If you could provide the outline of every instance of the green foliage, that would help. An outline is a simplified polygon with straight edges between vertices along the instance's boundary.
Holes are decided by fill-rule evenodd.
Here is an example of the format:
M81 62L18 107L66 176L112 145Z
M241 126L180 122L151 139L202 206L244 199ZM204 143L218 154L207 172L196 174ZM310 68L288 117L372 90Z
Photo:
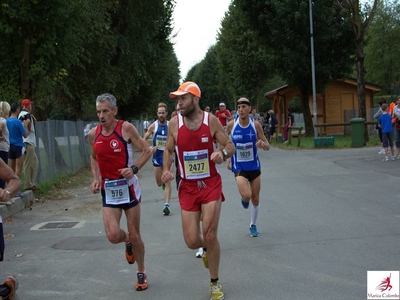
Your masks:
M48 119L55 120L68 120L73 121L75 120L74 116L75 116L74 112L70 106L63 104L61 104L54 107L53 108L50 112L50 114L48 117Z
M171 40L172 28L172 15L175 5L175 0L122 1L106 0L50 0L46 1L2 1L0 10L0 99L10 102L19 101L23 97L30 97L35 103L35 114L40 121L46 119L91 120L96 119L94 105L97 94L112 92L118 99L119 117L126 119L139 118L144 115L152 116L156 110L157 103L161 101L168 103L170 113L175 107L175 101L168 98L169 92L177 88L180 80L179 65ZM233 0L222 22L216 45L209 48L205 58L188 72L185 80L194 80L200 85L203 95L201 105L215 108L220 101L225 101L232 110L238 97L246 96L262 111L268 110L272 104L262 94L284 84L300 88L303 94L301 107L309 113L304 114L308 131L312 123L306 96L311 93L310 33L308 0ZM345 18L337 0L313 1L315 64L317 91L322 91L332 78L340 78L350 74L356 56L354 34L349 19ZM383 86L383 93L395 95L400 91L400 68L397 47L400 41L400 10L398 0L381 1L375 18L370 25L365 51L366 77L369 81ZM365 19L368 9L364 9L360 12Z
M220 71L220 86L231 98L224 101L234 104L239 97L245 97L251 100L254 106L258 108L260 100L265 92L262 88L265 82L272 74L270 64L270 53L266 47L266 43L258 36L258 31L253 29L246 18L243 18L241 9L232 2L221 24L221 29L218 35L218 42L216 48Z
M241 0L233 0L241 12L261 40L268 41L267 45L270 56L270 65L289 86L298 87L302 94L302 103L307 135L313 135L313 130L308 97L312 92L311 49L309 15L309 0L266 0L253 1ZM354 52L354 36L350 22L342 17L341 11L334 0L313 1L313 24L315 55L315 74L317 91L322 91L332 78L341 78L350 72L353 63L351 56Z
M0 94L5 98L14 98L30 97L35 103L35 114L39 120L54 116L66 119L93 119L94 101L97 95L106 92L111 92L117 97L122 117L128 118L139 114L167 96L179 83L179 66L170 39L172 28L172 14L175 3L173 0L124 1L100 0L49 0L47 1L16 1L2 4L0 12L0 75L2 79L0 83Z
M0 75L3 80L0 85L0 92L20 96L17 98L26 97L33 98L29 86L31 90L37 88L37 82L46 74L48 74L55 70L59 61L55 58L61 56L61 49L59 43L63 41L64 31L69 20L70 9L67 1L57 0L52 1L11 1L7 4L3 3L0 15L0 60L2 64L0 68Z
M365 66L367 71L366 76L367 81L380 85L383 93L393 93L396 88L400 88L400 65L398 45L400 44L400 6L398 1L380 1L378 7L377 12L373 21L370 25L368 33L367 42L365 49Z
M90 165L88 165L83 167L79 170L77 172L67 173L63 175L61 174L56 175L52 180L48 180L40 183L39 188L35 193L35 196L39 199L64 199L69 197L69 195L65 193L65 189L74 188L82 186L86 186L90 185L91 179L91 174Z
M293 113L302 113L303 109L302 108L302 103L301 98L297 97L293 97L289 102L289 106L292 110Z
M264 86L260 89L265 92L273 90L277 88L278 87L285 85L285 82L278 76L276 75L264 82ZM272 108L272 102L270 98L262 97L259 102L258 111L262 112L266 112Z
M230 109L234 108L229 104L231 99L225 89L221 89L220 85L218 84L221 80L220 71L218 67L218 62L216 48L215 46L211 46L208 50L206 54L204 59L188 72L188 76L192 76L190 80L196 82L201 89L202 94L201 101L201 107L209 106L213 109L218 107L219 102L226 102Z
M273 54L271 63L283 79L291 86L305 86L311 92L311 74L309 10L308 1L289 0L283 1L274 0L264 1L253 1L254 5L247 7L247 0L236 0L253 26L257 29L260 37L268 41L269 49ZM343 19L333 0L322 0L313 3L315 62L317 86L320 92L332 78L339 78L350 71L352 64L351 55L354 51L352 29L349 22Z

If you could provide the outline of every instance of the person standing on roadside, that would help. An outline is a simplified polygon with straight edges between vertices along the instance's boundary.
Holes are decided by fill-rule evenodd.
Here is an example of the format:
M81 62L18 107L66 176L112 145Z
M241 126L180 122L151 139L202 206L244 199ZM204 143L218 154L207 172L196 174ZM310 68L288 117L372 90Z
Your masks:
M173 180L174 175L171 171L172 159L174 148L177 152L178 168L181 179L178 189L178 196L181 208L183 235L187 246L191 249L203 248L203 262L205 267L209 269L211 279L210 286L212 300L224 299L224 294L219 278L220 246L217 235L221 209L221 202L225 201L222 191L222 179L216 168L216 164L221 164L223 160L230 157L235 151L234 147L218 119L207 112L201 110L199 104L201 92L197 84L193 82L185 82L175 91L170 93L170 97L178 99L179 114L170 121L167 143L164 153L164 159L162 181L167 182ZM214 139L220 144L220 150L214 150ZM202 231L199 229L202 224Z
M395 139L396 151L395 158L400 158L400 97L399 95L396 99L396 101L397 105L395 106L393 110L393 114L392 119L395 118L395 124L394 128L395 132Z
M131 123L116 119L118 110L116 97L110 94L103 94L96 97L96 109L100 124L90 130L88 137L91 148L91 166L93 181L90 187L94 194L101 192L103 206L102 213L106 234L109 241L114 244L125 242L125 255L129 264L137 263L137 282L135 288L138 291L146 290L148 286L144 262L145 248L140 233L140 212L141 192L138 179L136 175L139 171L151 157L151 149L140 136L137 130ZM125 213L128 231L122 230L120 226L122 211ZM137 160L133 163L133 145L140 153Z
M390 146L391 150L392 160L396 160L395 155L394 157L393 138L392 116L386 111L388 107L386 103L383 103L381 107L383 112L381 116L379 117L378 122L378 126L382 128L383 148L384 146L385 152L385 158L382 160L385 162L389 161L388 154L388 147Z
M168 122L166 118L168 114L167 108L166 104L162 102L158 104L157 113L157 120L150 125L144 137L144 140L147 141L151 135L153 135L152 146L156 149L153 153L153 160L154 174L156 183L159 187L161 186L164 192L164 207L163 211L164 215L170 215L170 203L169 205L171 194L171 182L165 183L164 184L161 180L163 161L164 150L166 143L168 132Z
M16 103L12 103L10 107L10 116L6 122L9 133L10 146L9 155L10 166L16 175L21 179L21 174L24 160L25 148L23 138L28 137L29 133L27 126L27 120L21 121L18 117L20 110L20 106ZM17 196L22 197L24 196L22 192L18 192Z
M379 118L382 114L383 113L382 108L381 109L383 103L386 103L386 99L383 97L381 97L378 103L379 104L379 108L377 112L374 114L373 118L378 120ZM381 143L382 143L382 149L377 153L380 154L385 154L385 149L383 148L382 129L382 128L378 126L378 121L375 126L375 129L379 130L378 131L379 138Z
M283 139L284 143L287 143L288 141L288 136L289 128L293 126L294 124L294 116L291 108L289 108L287 109L288 115L287 121L286 123L283 130Z
M255 121L257 121L259 118L259 113L258 115L256 107L252 107L251 110L250 117Z
M0 179L7 183L7 189L0 188L0 202L9 202L19 191L21 187L21 182L19 178L7 164L0 158ZM0 284L0 295L1 299L10 300L14 299L15 293L18 287L18 282L15 275L9 275L6 279L3 284ZM2 218L0 215L0 261L4 260L5 243L4 239Z
M261 167L259 158L257 152L257 148L265 150L269 150L270 146L264 134L260 124L250 116L251 106L250 101L246 98L240 98L237 102L237 110L239 115L238 119L228 123L227 129L227 133L230 137L236 148L236 152L231 158L227 160L227 168L233 171L241 198L242 207L248 210L250 199L252 203L251 212L251 220L249 229L251 237L256 237L260 234L257 229L256 223L260 207L259 206L260 183Z
M30 190L34 191L38 189L35 184L38 171L38 160L35 152L36 144L36 134L35 125L36 121L35 117L31 114L32 110L32 106L33 102L28 99L23 99L21 105L22 109L18 117L21 121L26 122L26 125L29 132L29 136L23 138L26 151L24 158L23 167L25 187L25 190Z
M275 134L276 127L278 124L278 120L273 110L269 110L269 115L270 115L268 127L268 139L269 143L271 143L273 135Z
M6 121L9 115L10 110L10 106L8 102L2 101L0 103L0 157L7 165L8 163L8 158L10 145L9 138L9 132L7 126ZM0 188L4 189L5 185L5 181L0 178Z

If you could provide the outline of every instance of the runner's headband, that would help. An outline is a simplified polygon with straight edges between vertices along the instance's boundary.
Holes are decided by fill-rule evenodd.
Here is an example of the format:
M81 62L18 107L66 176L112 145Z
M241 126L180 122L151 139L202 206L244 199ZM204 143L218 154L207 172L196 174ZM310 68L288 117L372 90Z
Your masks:
M239 100L238 102L237 100L237 105L245 104L249 106L251 106L250 101L243 100Z

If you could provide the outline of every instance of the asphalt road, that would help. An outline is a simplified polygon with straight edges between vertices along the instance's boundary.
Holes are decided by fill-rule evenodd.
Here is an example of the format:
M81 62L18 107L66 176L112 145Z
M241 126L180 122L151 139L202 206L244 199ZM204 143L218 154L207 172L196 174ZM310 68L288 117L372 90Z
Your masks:
M336 150L289 151L272 148L269 152L261 152L262 174L261 209L258 221L260 236L256 238L249 237L250 210L242 209L233 175L224 166L219 168L222 175L226 201L223 206L219 230L221 249L220 280L223 285L226 299L238 300L249 299L367 299L367 270L400 270L400 196L399 192L400 160L383 162L377 148L363 148ZM134 290L136 265L128 265L124 256L124 245L111 245L105 237L101 214L101 201L98 195L93 195L87 186L73 191L74 199L49 201L14 214L11 221L4 224L4 230L7 237L5 259L0 265L2 277L11 273L17 275L20 285L18 292L19 299L122 299L201 299L208 299L209 274L193 251L185 246L182 236L180 213L175 190L173 190L170 216L163 216L162 190L155 185L150 161L139 174L143 193L141 229L146 248L146 267L149 289L140 293ZM73 228L61 228L60 224L53 222L64 222Z

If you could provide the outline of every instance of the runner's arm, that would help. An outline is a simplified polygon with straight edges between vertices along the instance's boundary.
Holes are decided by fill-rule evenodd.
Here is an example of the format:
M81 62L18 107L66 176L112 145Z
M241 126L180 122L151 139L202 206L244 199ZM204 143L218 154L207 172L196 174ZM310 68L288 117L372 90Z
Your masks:
M233 127L234 121L232 120L230 121L229 121L226 128L226 132L228 136L229 137L231 133Z
M227 125L226 132L228 136L229 138L233 127L234 122L232 119ZM231 170L231 157L230 157L226 159L227 169L230 170Z
M92 192L97 194L100 190L100 173L98 164L97 159L97 155L95 151L93 146L96 132L96 126L89 131L88 136L88 141L90 146L91 154L90 158L91 162L91 169L93 180L93 181L90 186Z
M124 122L122 127L123 131L122 130L123 136L125 132L127 135L127 139L125 140L130 140L135 148L136 149L140 152L140 154L137 160L133 164L138 167L139 170L144 166L151 157L152 153L150 147L146 141L145 143L145 140L141 138L136 128L132 124L128 122Z
M226 118L230 121L234 120L233 119L233 118L230 112L228 110L226 114L227 117Z
M261 148L264 150L269 150L270 148L270 147L269 143L264 134L261 124L258 122L254 122L255 127L257 132L257 136L256 147Z
M151 146L153 145L148 141L148 140L151 134L153 134L155 125L153 122L148 128L148 129L143 138L143 140Z
M163 170L161 178L162 182L166 183L171 181L174 179L174 175L171 170L172 170L172 166L175 144L176 144L177 130L178 125L177 124L177 117L174 117L174 118L170 120L168 127L168 134L166 146L164 149L163 162Z
M7 164L1 159L0 160L0 169L1 179L7 183L7 187L4 189L0 189L0 201L5 202L10 201L12 197L16 195L20 189L21 187L21 182L19 178Z
M168 135L165 150L164 148L163 163L163 172L165 172L171 170L172 163L173 161L174 151L176 140L175 131L177 135L177 118L175 117L169 121L168 130Z
M211 158L212 159L213 159L213 155L218 152L221 155L222 159L226 159L230 157L234 154L235 150L235 148L231 140L230 140L228 135L217 118L214 116L210 115L210 124L213 135L213 136L220 146L221 149L216 152L214 152ZM227 153L226 155L223 155L222 150L225 149Z

